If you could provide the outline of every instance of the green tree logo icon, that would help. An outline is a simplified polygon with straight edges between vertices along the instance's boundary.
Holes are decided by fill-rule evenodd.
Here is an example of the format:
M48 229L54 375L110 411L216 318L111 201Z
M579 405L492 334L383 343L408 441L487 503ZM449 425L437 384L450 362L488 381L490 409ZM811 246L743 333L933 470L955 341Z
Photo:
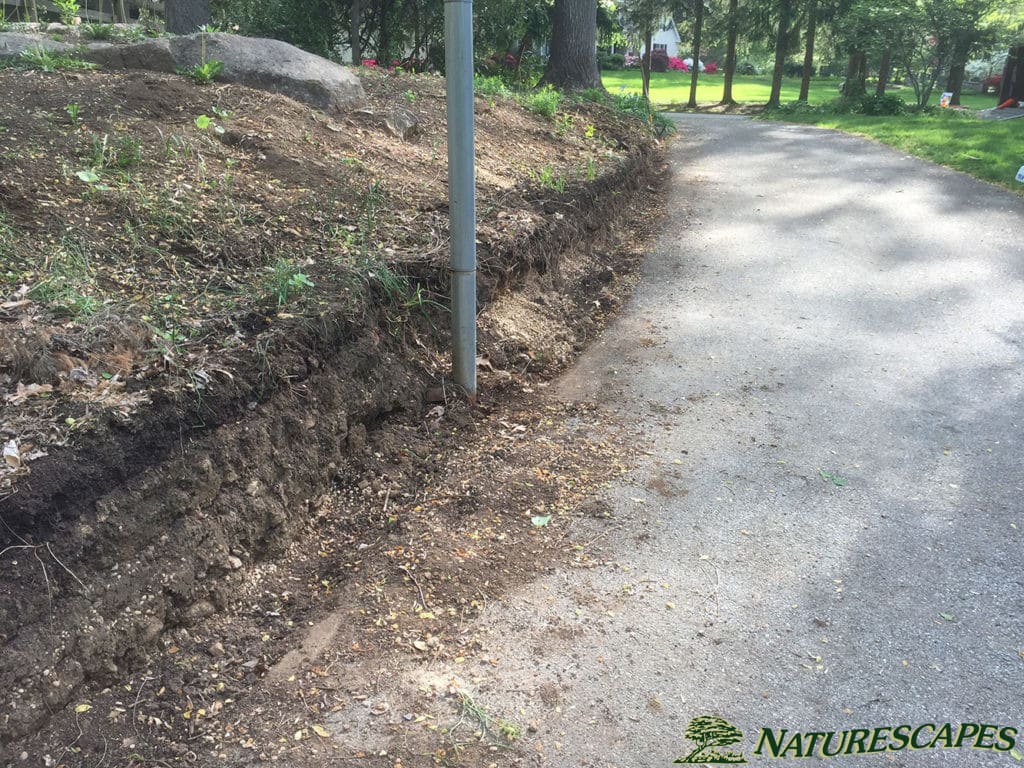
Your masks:
M697 745L693 751L684 757L677 758L673 763L680 764L738 764L747 762L742 753L729 751L725 752L718 751L716 748L728 746L740 742L743 737L742 732L722 718L711 716L702 716L693 718L683 734Z

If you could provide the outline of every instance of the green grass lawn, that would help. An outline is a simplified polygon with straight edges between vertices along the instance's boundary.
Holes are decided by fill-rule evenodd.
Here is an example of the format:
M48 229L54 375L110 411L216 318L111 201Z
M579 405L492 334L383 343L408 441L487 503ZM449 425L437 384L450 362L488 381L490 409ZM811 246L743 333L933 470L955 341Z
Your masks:
M819 125L869 137L908 153L1001 185L1019 193L1024 193L1024 186L1015 180L1016 172L1024 162L1024 118L1004 121L982 120L966 115L942 113L930 115L910 115L883 117L845 114L833 115L799 114L775 115L768 119Z
M656 106L679 105L685 104L689 100L690 74L681 72L651 73L651 100ZM769 76L738 76L734 78L733 93L734 99L741 103L767 103L771 85ZM602 72L602 79L606 89L613 93L622 91L640 93L642 89L640 71L636 69ZM834 78L812 79L808 102L812 104L824 104L837 98L840 79ZM713 75L702 74L698 81L697 101L716 103L722 98L723 76L717 73ZM971 93L962 95L963 105L976 110L996 106L996 96ZM787 78L783 80L781 99L783 103L796 100L799 94L800 80ZM909 104L915 101L913 90L906 88L889 92L902 96ZM931 102L937 103L940 94L935 94Z
M1001 185L1022 194L1024 187L1013 178L1024 161L1024 119L1004 121L979 120L969 115L945 112L929 115L916 114L878 117L852 114L829 114L814 112L770 115L767 119L818 125L869 137L908 153ZM687 72L652 73L651 100L657 106L677 106L687 103L689 96L690 77ZM741 103L764 104L770 92L770 79L765 76L737 76L734 81L734 99ZM602 77L606 90L641 93L640 71L636 70L604 71ZM814 79L811 84L808 101L812 105L824 105L838 98L838 79ZM721 100L723 77L717 74L700 76L697 96L698 102L715 103ZM995 106L995 96L973 93L962 96L963 105L972 109L983 109ZM782 103L796 101L799 91L799 79L783 79ZM888 92L900 95L910 104L916 99L911 88ZM940 94L936 94L931 103L937 103Z

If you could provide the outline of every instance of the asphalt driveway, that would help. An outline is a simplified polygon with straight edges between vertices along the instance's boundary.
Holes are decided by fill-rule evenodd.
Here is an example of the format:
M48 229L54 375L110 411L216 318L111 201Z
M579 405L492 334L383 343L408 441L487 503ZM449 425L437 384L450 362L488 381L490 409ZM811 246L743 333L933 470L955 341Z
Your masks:
M850 729L872 729L912 725L923 748L843 755L826 762L854 766L1018 766L1024 734L1024 199L858 138L827 131L730 117L693 115L679 118L681 136L671 149L677 170L664 234L628 309L560 384L558 397L598 401L611 421L635 426L641 448L640 469L629 482L611 486L613 561L599 568L552 574L491 607L486 617L501 666L480 692L490 703L535 724L526 746L545 766L667 766L696 747L683 733L695 716L719 715L744 733L729 747L752 763L771 763L769 744L754 754L763 729L836 733L833 752ZM1014 755L1006 739L984 725L1018 728ZM940 729L948 722L962 743L951 747ZM898 746L900 739L889 730L874 746ZM553 693L541 703L532 693L546 685Z

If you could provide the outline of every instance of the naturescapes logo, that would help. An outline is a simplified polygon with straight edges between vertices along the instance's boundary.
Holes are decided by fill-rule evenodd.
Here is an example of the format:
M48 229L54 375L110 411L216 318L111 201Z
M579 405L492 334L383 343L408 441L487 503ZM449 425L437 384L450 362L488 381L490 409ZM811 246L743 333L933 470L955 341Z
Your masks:
M1004 725L977 723L926 723L851 729L839 731L792 731L788 729L761 728L753 755L774 759L818 757L822 759L863 754L878 754L905 751L968 749L1008 754L1020 761L1024 756L1016 746L1020 728ZM741 751L718 751L723 747L738 744L744 738L741 731L720 717L702 716L693 719L683 734L697 745L689 754L673 762L686 764L747 763Z
M975 723L943 724L928 723L919 725L903 725L839 731L794 732L762 728L754 754L764 754L773 758L805 758L815 756L826 758L858 754L877 754L891 752L967 748L1007 753L1014 752L1018 729L1014 727Z
M696 743L696 748L686 756L676 759L673 763L696 764L728 763L737 764L747 762L741 753L731 751L719 752L716 748L729 746L740 742L744 736L740 730L721 718L712 716L703 716L692 719L683 735Z

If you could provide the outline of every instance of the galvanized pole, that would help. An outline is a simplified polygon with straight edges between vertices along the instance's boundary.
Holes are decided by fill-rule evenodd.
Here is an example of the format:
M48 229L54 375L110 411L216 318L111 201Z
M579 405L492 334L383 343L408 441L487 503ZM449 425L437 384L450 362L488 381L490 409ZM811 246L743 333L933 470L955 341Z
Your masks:
M453 378L472 401L476 395L476 266L475 233L476 229L475 188L472 0L445 0L445 46L450 242L452 284Z

